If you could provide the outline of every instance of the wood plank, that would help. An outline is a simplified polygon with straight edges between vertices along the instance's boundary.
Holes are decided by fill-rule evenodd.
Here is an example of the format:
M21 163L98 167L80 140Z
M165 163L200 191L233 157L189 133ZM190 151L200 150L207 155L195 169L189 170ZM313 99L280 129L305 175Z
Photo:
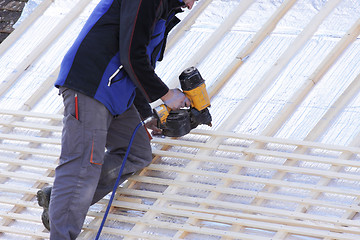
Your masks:
M264 156L279 158L284 158L293 159L299 161L304 161L320 163L335 165L355 167L360 167L360 163L357 161L347 160L320 156L312 155L299 154L295 153L286 152L271 150L266 150L260 149L235 146L223 145L215 146L209 145L205 143L199 143L187 141L176 140L166 139L160 140L153 140L154 143L160 143L175 146L180 146L192 148L209 149L227 152L234 152L246 154L250 154ZM355 150L360 150L359 148L352 148Z
M256 0L243 0L237 5L221 24L209 37L206 41L192 56L189 60L177 69L181 69L181 71L186 68L194 66L198 66L202 59L204 59L211 51L214 47L224 36L233 26L239 18ZM171 79L167 85L171 88L176 88L179 84L178 77L182 72L178 72L173 79Z
M246 222L247 219L256 219L259 214L263 216L272 217L277 221L289 219L299 221L305 221L313 221L319 224L323 224L323 228L326 229L335 225L339 227L344 226L344 229L353 227L355 229L348 229L351 231L359 231L359 222L352 220L340 219L344 221L339 222L339 218L330 216L326 216L294 212L289 210L250 205L241 203L225 202L220 200L192 197L184 195L171 194L165 195L162 193L154 192L146 190L126 189L121 189L121 194L124 194L128 196L138 196L148 198L161 199L167 202L166 206L143 205L145 204L134 205L130 203L123 203L120 201L114 201L114 206L127 209L131 209L141 211L152 211L156 213L162 213L168 215L180 216L192 218L196 218L211 221L215 221L213 216L194 215L193 213L181 210L190 204L198 205L204 203L212 206L212 209L203 209L194 206L195 209L199 209L194 212L219 211L225 211L224 215L228 215L240 221L238 224L251 226L251 224ZM241 216L245 216L247 218L242 220ZM218 222L227 223L232 223L230 222L223 222L218 220Z
M260 81L253 88L248 94L244 101L239 102L238 106L233 110L233 113L229 113L227 119L223 121L223 123L220 128L221 130L230 131L245 115L254 105L261 97L284 69L297 53L300 51L313 35L324 20L342 0L331 0L326 3L326 6L320 9L319 13L314 16L309 22L309 23L302 31L293 41L278 59L270 69L270 70L265 73ZM271 135L265 133L262 135Z
M45 12L54 1L55 0L43 0L34 10L26 19L24 19L18 27L16 27L14 31L1 43L0 48L0 56L10 48L20 37L30 26L31 25Z
M80 0L76 5L54 28L32 51L30 54L19 63L14 71L9 75L6 78L0 85L0 96L7 92L29 66L47 49L68 26L70 24L75 20L91 1L92 0Z
M21 141L33 143L46 144L60 145L61 143L61 139L57 138L51 138L32 136L23 135L15 134L4 134L0 133L0 139L6 140Z
M323 60L315 70L308 79L308 81L303 84L298 91L296 91L289 101L292 104L287 104L282 110L272 121L267 128L262 134L267 135L273 135L281 127L283 122L291 116L294 112L300 105L300 104L310 92L317 83L321 80L324 75L343 53L348 46L357 39L357 37L360 33L360 20L356 21L350 29L335 46L330 52Z
M268 127L264 134L270 134L275 132L282 126L278 121L283 121L297 108L299 104L311 90L313 86L319 82L325 74L340 57L344 52L349 45L355 41L360 33L360 19L358 19L351 27L348 31L324 59L317 68L314 72L309 78L309 81L305 83L292 99L293 104L289 104L282 110L282 114L279 114L274 120ZM322 179L320 184L328 184L330 179ZM283 238L287 234L281 231L277 237ZM342 169L339 167L333 167L329 170L334 171L339 171ZM307 207L304 206L298 210L301 211L306 211ZM318 193L314 193L313 196L314 198L320 195ZM321 129L315 130L320 131Z
M208 92L210 98L214 96L224 85L233 75L238 68L248 59L255 50L265 39L274 30L278 23L289 10L298 0L286 0L278 7L274 13L269 19L254 36L247 44L238 54L236 57L227 67L221 74L215 82L209 87Z
M61 132L62 130L62 126L55 126L42 124L36 123L19 121L5 120L0 119L0 125L13 128L22 128L35 130L53 132Z
M20 179L24 181L32 181L36 180L37 182L48 183L53 183L54 179L53 177L47 177L42 175L36 174L27 173L21 172L22 173L12 172L0 170L0 176L3 177L7 177L13 179Z
M273 227L273 225L270 229L279 231L284 230L290 233L294 234L298 234L303 236L318 237L336 237L336 239L347 239L347 236L345 236L341 233L359 234L359 229L356 227L342 227L330 225L326 225L316 224L317 228L316 230L313 228L315 223L313 222L295 221L287 219L282 219L281 226L277 227ZM170 205L170 207L181 210L189 211L193 213L201 213L210 214L214 215L214 222L217 216L227 216L237 218L241 217L237 213L226 211L217 210L211 209L204 209L185 206L177 205ZM261 229L263 227L262 222L265 226L267 222L271 224L277 223L277 219L272 217L268 217L266 221L262 216L257 227ZM252 228L256 228L255 224L249 224L248 227ZM356 239L357 236L349 236L349 239ZM319 231L319 229L324 229L324 232ZM244 226L247 222L243 220ZM259 217L257 214L255 217Z
M0 109L0 114L5 115L17 116L22 117L39 118L43 119L56 120L61 121L63 118L63 116L59 114L51 114L36 112L27 111L23 110L16 110L4 109Z
M41 99L54 87L54 84L56 80L60 70L60 66L58 66L48 77L37 89L36 92L27 99L24 104L22 108L21 106L21 110L30 111L40 100Z
M57 164L54 163L57 162L58 158L59 157L57 157L53 159L53 163L52 164L50 159L48 162L43 161L39 162L39 161L26 160L20 159L8 158L0 156L0 163L6 163L10 165L24 166L28 167L32 167L40 169L47 169L54 170L57 165Z
M191 160L195 162L210 162L226 164L245 167L265 169L277 171L281 171L294 173L298 173L306 175L320 176L325 178L346 179L357 181L360 181L360 175L349 173L330 172L326 170L320 170L309 168L297 167L280 165L268 163L263 163L259 164L258 162L254 162L238 159L233 159L217 157L210 156L204 155L206 154L201 155L197 155L185 153L175 153L164 151L158 150L154 150L153 154L166 157L182 158Z
M0 232L14 234L22 236L29 236L34 238L32 239L39 238L48 239L49 237L49 233L47 233L39 231L33 231L15 227L3 226L0 225Z
M277 230L285 229L293 233L308 236L315 236L324 237L331 236L337 239L350 239L354 240L357 238L353 236L345 236L344 234L314 229L287 226L270 223L260 222L232 217L220 216L222 215L207 214L202 212L198 212L195 216L197 218L205 221L241 225L248 227L272 231ZM130 209L141 211L151 211L160 214L188 217L194 217L194 212L190 211L184 211L166 207L151 206L142 204L123 203L115 200L113 206ZM174 229L183 230L189 232L193 231L190 225L182 225L181 229L177 228L175 223L169 224L159 225L153 221L147 222L149 220L139 219L145 225L155 226L171 229L176 228ZM246 237L238 233L227 231L226 234L220 232L216 233L209 229L202 225L203 232L196 229L196 233L200 233L223 236L236 237ZM313 217L315 221L324 220L331 221L332 219L335 223L339 223L337 218L334 219L315 215ZM301 214L294 216L291 212L282 210L276 210L276 214L281 213L285 216L291 216L295 218L299 217ZM258 207L259 212L266 211L263 213L274 213L274 209L267 209L262 207ZM248 211L253 207L245 205L244 210L249 207ZM226 203L230 205L241 205L243 204ZM307 217L311 217L311 214L303 214ZM349 221L351 224L357 221ZM222 201L220 207L224 206ZM182 198L177 197L178 201ZM180 208L184 208L184 206L180 206ZM257 235L255 239L259 239ZM207 198L202 200L207 201ZM171 205L176 207L178 205ZM346 226L348 222L344 223ZM231 212L227 213L231 215ZM135 233L139 233L137 230Z
M168 40L166 46L166 51L168 51L173 48L173 47L177 41L178 42L180 38L184 35L184 33L190 29L190 28L195 22L199 15L203 13L203 12L212 2L212 0L202 0L197 3L194 7L178 25L169 33Z
M253 240L254 235L252 235L241 233L228 231L220 230L204 227L185 225L172 222L170 225L168 222L154 221L150 219L142 218L135 218L133 223L141 223L146 226L156 226L157 228L161 228L175 230L183 230L189 232L194 232L194 233L211 235L222 236L237 237L237 238ZM130 208L136 210L147 210L151 209L157 212L164 213L167 215L179 215L177 214L189 216L192 214L185 212L179 211L175 209L167 209L170 211L166 214L166 209L152 206L148 206L143 204L136 205L114 201L114 206L125 208ZM144 232L138 231L134 231L134 227L129 233L145 237ZM256 236L256 239L268 240L268 238L264 238L260 236ZM113 219L121 218L121 216L113 216ZM127 221L131 222L130 218L126 218ZM112 230L116 231L115 229Z
M214 130L195 129L191 131L191 134L211 136L217 137L230 138L244 140L248 140L263 143L272 143L285 145L296 146L311 148L315 148L327 150L331 151L348 152L352 152L360 155L360 147L344 146L318 142L302 140L298 140L282 138L268 136L266 135L252 135L248 134L236 133L228 131ZM158 138L154 138L153 141L158 141ZM171 139L168 140L171 141Z
M150 170L169 172L173 172L191 175L196 176L208 176L216 178L221 178L224 180L228 179L232 181L246 182L251 183L259 184L268 185L275 187L280 187L297 189L322 193L328 193L337 194L345 196L358 196L358 191L354 189L344 189L337 187L332 187L322 186L311 184L306 183L292 182L284 180L271 178L273 179L266 178L247 176L229 173L228 172L224 173L219 172L209 171L199 169L193 170L187 169L186 167L182 168L183 167L172 166L156 164L152 163L145 169Z
M178 188L189 188L189 184L191 184L191 188L209 192L214 193L236 196L240 197L259 198L263 198L267 200L282 202L302 204L306 204L314 206L330 208L335 209L359 211L360 213L360 206L353 204L337 204L327 201L291 196L281 194L271 193L241 189L234 188L228 187L223 187L219 188L219 186L215 185L197 183L193 182L182 182L177 180L163 179L154 177L142 176L132 176L131 181L154 184L163 185L169 185L174 186Z
M56 157L58 157L60 153L60 150L46 150L33 148L27 147L11 146L3 144L0 144L0 150L5 151L22 153L23 154L27 154L42 155Z

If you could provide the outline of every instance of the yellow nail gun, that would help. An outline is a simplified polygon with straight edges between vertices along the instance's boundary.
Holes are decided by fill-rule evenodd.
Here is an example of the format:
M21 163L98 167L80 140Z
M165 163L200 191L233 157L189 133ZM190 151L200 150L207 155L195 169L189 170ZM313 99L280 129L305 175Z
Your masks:
M186 69L180 74L179 78L182 91L187 96L191 103L191 107L188 109L172 110L164 104L159 106L154 109L154 113L158 120L157 124L159 128L163 130L163 135L171 137L180 137L185 135L190 132L190 130L197 127L198 125L203 124L211 126L212 119L208 109L210 106L210 100L206 88L205 82L198 71L194 66Z

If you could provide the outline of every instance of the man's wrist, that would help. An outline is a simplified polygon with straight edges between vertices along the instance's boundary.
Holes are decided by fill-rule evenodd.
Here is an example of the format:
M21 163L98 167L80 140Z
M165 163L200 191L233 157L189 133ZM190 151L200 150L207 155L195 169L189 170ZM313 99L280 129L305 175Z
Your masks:
M160 98L163 102L169 99L170 97L171 99L171 93L170 88L165 95L164 95Z

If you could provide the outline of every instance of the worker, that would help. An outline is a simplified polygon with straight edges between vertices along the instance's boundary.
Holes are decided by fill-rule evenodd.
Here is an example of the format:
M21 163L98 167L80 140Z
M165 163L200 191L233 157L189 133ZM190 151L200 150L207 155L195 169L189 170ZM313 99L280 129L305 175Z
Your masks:
M157 75L154 70L156 62L162 59L168 32L180 21L175 15L185 8L192 9L195 0L102 0L96 7L71 47L64 57L59 75L55 84L63 98L64 112L61 152L58 165L55 170L54 186L41 189L37 192L38 204L44 208L42 216L43 223L50 231L50 239L60 240L74 239L79 235L90 205L95 203L112 191L127 148L134 129L142 119L151 117L152 113L149 103L160 99L173 110L190 106L190 100L178 89L170 89ZM135 136L120 182L124 181L130 176L150 163L152 159L150 141L145 128L140 128Z

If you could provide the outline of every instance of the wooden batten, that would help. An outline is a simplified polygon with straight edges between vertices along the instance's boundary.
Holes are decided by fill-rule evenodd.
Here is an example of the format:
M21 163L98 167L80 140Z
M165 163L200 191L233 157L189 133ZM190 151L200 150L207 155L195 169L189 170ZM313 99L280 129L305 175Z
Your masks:
M90 2L92 0L83 0L78 3L75 8L70 11L57 26L55 26L53 30L49 33L45 39L39 43L37 47L23 60L17 67L5 80L0 86L0 96L2 96L17 80L23 73L57 38L60 34L64 32L68 25L72 23L79 15Z
M36 8L26 19L26 21L24 21L1 43L0 48L0 56L9 49L10 46L28 29L28 27L32 25L49 7L54 1L55 0L43 0Z
M235 24L238 19L254 2L254 0L245 0L240 2L236 8L232 12L222 23L211 35L208 39L197 51L190 60L187 61L180 69L184 69L188 67L194 66L198 66L198 65L210 52L214 47L224 36L231 28ZM177 76L181 74L177 74L176 77L171 80L168 84L171 88L175 88L178 84L178 80Z
M279 8L278 8L270 18L248 43L240 52L236 57L223 72L219 77L209 88L209 96L212 97L216 94L233 75L240 66L250 57L252 53L264 40L274 29L278 23L282 18L297 1L298 0L288 0L283 2Z
M168 39L166 46L166 51L169 51L180 38L181 38L185 31L188 31L190 28L195 22L195 21L199 16L207 7L213 0L202 0L195 6L193 10L191 10L187 16L178 24L176 28L172 30L169 34Z

